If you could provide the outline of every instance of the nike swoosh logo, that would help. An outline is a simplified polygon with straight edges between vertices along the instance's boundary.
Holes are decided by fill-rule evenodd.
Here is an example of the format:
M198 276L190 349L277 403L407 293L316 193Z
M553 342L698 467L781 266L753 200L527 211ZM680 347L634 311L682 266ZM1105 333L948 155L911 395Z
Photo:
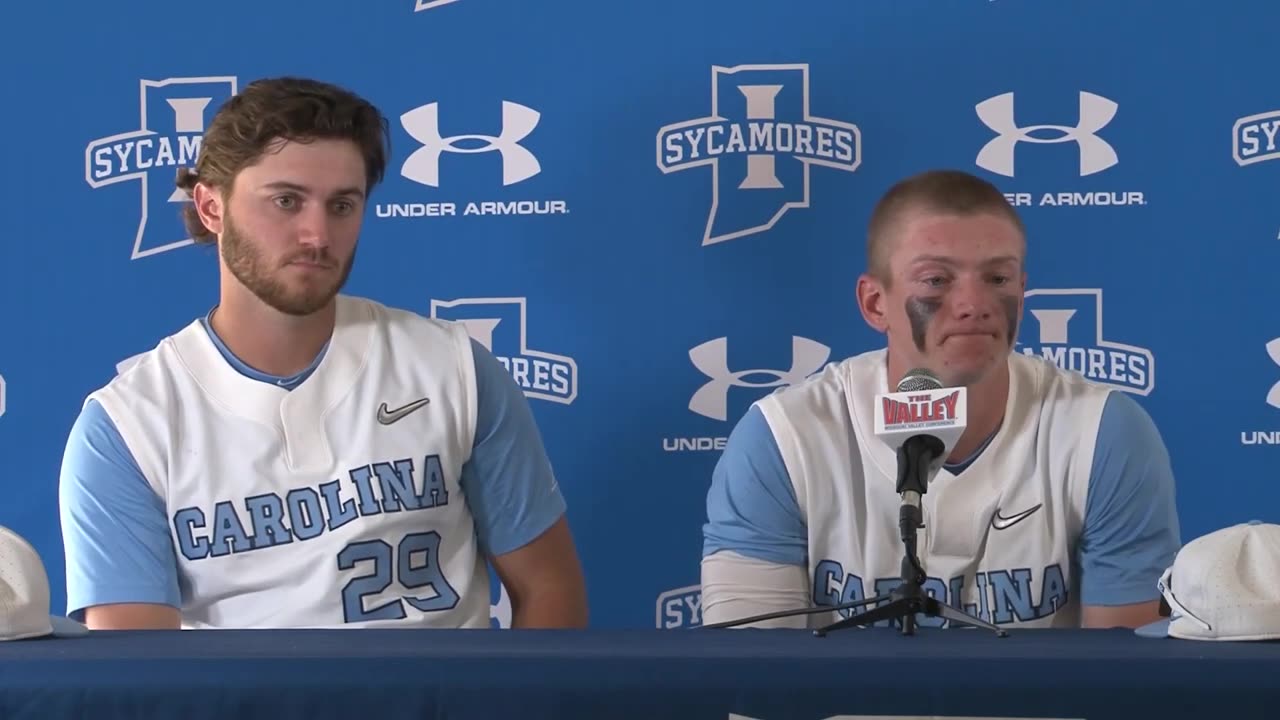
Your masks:
M1033 514L1042 507L1042 503L1008 517L1002 515L998 508L991 518L991 525L994 529L999 530L1007 529Z
M377 418L378 422L384 425L390 425L400 420L429 403L429 398L422 398L393 410L389 409L386 403L382 403L377 412Z

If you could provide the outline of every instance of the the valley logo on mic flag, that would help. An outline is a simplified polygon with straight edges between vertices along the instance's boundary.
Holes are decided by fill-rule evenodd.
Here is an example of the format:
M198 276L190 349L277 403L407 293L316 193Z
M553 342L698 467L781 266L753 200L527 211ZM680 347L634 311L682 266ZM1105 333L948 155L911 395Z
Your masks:
M956 389L941 397L935 398L932 393L905 393L909 396L904 400L885 396L882 400L886 429L897 429L902 426L911 429L953 424L957 417L956 407L961 395L960 389Z
M933 435L941 439L948 451L955 445L967 425L967 389L963 387L950 387L927 390L919 390L881 394L877 398L875 409L875 435L896 449L912 436L923 434Z

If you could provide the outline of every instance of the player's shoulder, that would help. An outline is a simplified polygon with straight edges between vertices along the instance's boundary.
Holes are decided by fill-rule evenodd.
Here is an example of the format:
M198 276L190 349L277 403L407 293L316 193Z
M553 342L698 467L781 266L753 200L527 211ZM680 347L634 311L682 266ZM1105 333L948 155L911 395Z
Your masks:
M380 332L391 334L402 334L421 339L435 340L444 335L457 339L466 335L466 329L463 323L432 317L412 309L391 305L365 297L350 295L338 295L338 301L346 306L339 314L344 317L350 317L356 322L373 322Z
M1111 389L1106 396L1105 405L1102 411L1099 426L1099 442L1109 444L1113 447L1136 449L1140 452L1157 452L1163 454L1167 452L1160 432L1153 417L1137 399L1128 393Z
M1074 370L1063 368L1046 358L1015 354L1011 363L1014 372L1020 376L1020 387L1026 389L1024 398L1038 413L1042 420L1052 418L1051 427L1063 430L1057 435L1062 441L1078 442L1081 449L1093 448L1094 452L1117 445L1156 449L1162 445L1160 434L1151 415L1131 394L1085 376ZM1093 427L1094 432L1080 432Z
M115 374L104 384L98 388L86 399L100 396L105 393L116 394L129 394L153 387L158 383L162 383L180 369L180 362L175 348L179 341L186 335L205 332L199 319L192 321L182 328L163 337L150 348L126 357L115 364Z
M1074 370L1061 367L1049 359L1039 356L1015 352L1010 354L1010 370L1016 386L1037 404L1066 412L1084 412L1090 414L1099 414L1104 406L1115 391L1113 387L1093 380Z

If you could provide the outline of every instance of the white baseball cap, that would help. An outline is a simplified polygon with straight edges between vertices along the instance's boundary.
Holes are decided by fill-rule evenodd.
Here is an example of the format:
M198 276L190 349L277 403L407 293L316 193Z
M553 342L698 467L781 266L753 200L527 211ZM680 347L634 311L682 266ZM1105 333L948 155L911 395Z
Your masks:
M9 528L0 526L0 641L6 641L47 637L75 637L87 635L89 631L87 627L69 618L50 615L51 596L48 576L39 555L31 544Z
M1220 529L1189 542L1178 552L1171 567L1164 572L1157 585L1171 611L1170 617L1136 629L1138 636L1218 641L1280 640L1280 525L1252 521Z

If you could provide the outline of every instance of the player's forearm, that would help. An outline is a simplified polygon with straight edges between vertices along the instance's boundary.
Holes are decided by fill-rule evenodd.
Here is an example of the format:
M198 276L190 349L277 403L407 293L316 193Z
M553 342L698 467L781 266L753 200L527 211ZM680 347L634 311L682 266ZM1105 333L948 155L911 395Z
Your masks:
M733 621L768 613L806 608L811 605L806 584L806 571L804 567L769 562L726 551L708 556L702 560L701 605L702 623L709 624ZM764 628L805 628L808 621L806 616L801 615L755 622L741 627Z
M531 591L524 597L512 597L512 628L583 628L587 626L588 614L585 592L581 588L563 587L553 587Z
M93 630L151 630L180 629L181 615L176 608L158 604L132 603L92 606L85 610L85 625Z

